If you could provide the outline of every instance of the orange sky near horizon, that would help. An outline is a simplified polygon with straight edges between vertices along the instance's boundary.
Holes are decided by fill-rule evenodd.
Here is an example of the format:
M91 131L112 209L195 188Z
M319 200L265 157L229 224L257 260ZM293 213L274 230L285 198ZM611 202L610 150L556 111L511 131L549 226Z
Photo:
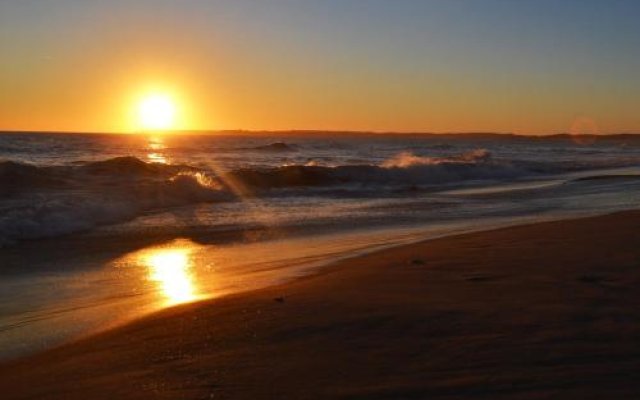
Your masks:
M366 20L358 15L355 2L302 2L299 7L279 0L270 7L249 2L216 2L214 6L195 1L179 2L110 2L62 0L45 4L15 2L0 5L0 49L4 56L0 71L0 130L135 132L141 129L136 112L139 101L151 92L169 94L177 106L175 130L330 130L420 132L509 132L527 134L640 132L639 85L631 78L640 59L618 44L609 50L599 36L583 42L580 37L597 33L582 31L582 25L555 28L555 36L528 27L519 10L510 10L512 21L496 29L492 14L483 17L438 1L425 6L403 1L395 8L373 1ZM500 31L517 26L521 31ZM466 25L451 25L465 19ZM625 28L617 21L616 30Z
M249 83L239 76L237 80L217 79L196 72L190 74L166 67L161 73L116 69L102 72L71 74L63 79L56 79L50 71L32 75L26 84L10 86L0 97L0 130L135 132L140 130L136 106L146 94L161 93L171 96L178 109L174 129L179 130L291 130L302 129L319 130L423 132L509 132L527 134L540 134L564 132L581 133L612 133L633 131L640 123L633 112L612 114L604 107L587 102L577 109L591 113L566 112L562 103L573 100L559 94L553 102L534 96L522 99L518 94L504 90L500 96L482 100L483 93L496 87L480 88L462 83L453 86L454 77L430 84L428 93L411 90L411 83L377 84L374 77L356 76L341 79L336 82L270 79ZM318 96L313 94L320 91L331 91Z

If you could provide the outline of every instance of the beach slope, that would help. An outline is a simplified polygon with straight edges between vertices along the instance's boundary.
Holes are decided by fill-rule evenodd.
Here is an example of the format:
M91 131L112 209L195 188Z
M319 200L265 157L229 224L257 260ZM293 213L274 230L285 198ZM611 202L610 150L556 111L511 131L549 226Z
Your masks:
M0 392L3 399L41 398L54 399L324 399L463 399L604 399L640 398L640 212L625 212L602 217L530 225L451 237L396 248L341 262L314 276L277 287L169 309L119 328L41 354L0 365Z

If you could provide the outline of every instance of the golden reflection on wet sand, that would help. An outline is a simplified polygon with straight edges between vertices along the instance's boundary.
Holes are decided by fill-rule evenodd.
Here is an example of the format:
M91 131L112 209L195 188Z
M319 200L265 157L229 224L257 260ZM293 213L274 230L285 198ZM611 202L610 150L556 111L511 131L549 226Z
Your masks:
M161 294L164 298L166 306L174 305L193 301L199 298L198 293L195 276L192 270L191 252L194 250L187 245L163 248L150 249L141 254L140 258L141 264L148 268L148 279L157 284Z

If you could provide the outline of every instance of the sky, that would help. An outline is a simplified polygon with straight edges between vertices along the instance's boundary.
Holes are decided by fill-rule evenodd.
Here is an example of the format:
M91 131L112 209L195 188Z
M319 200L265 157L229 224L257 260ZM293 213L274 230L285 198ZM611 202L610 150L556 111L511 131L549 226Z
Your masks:
M508 132L528 134L640 132L640 23L640 1L628 0L190 0L0 0L0 130L20 130L130 132L137 130L136 105L147 93L168 93L177 106L175 129L212 129L283 130L298 129L421 132Z

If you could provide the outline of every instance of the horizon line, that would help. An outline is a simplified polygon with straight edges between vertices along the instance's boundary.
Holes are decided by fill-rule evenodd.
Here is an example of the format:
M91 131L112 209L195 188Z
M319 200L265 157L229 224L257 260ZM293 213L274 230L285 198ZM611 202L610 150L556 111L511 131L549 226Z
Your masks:
M211 135L238 134L250 135L253 134L340 134L363 135L414 135L435 136L440 135L444 136L459 135L530 137L555 137L560 136L585 137L639 136L640 132L598 133L581 133L575 134L568 132L530 134L507 132L477 131L447 131L443 132L415 131L337 130L303 129L273 130L229 129L188 129L156 131L90 131L44 130L32 130L24 129L12 130L0 129L0 134L67 134L90 135L162 135L166 134L201 135Z

